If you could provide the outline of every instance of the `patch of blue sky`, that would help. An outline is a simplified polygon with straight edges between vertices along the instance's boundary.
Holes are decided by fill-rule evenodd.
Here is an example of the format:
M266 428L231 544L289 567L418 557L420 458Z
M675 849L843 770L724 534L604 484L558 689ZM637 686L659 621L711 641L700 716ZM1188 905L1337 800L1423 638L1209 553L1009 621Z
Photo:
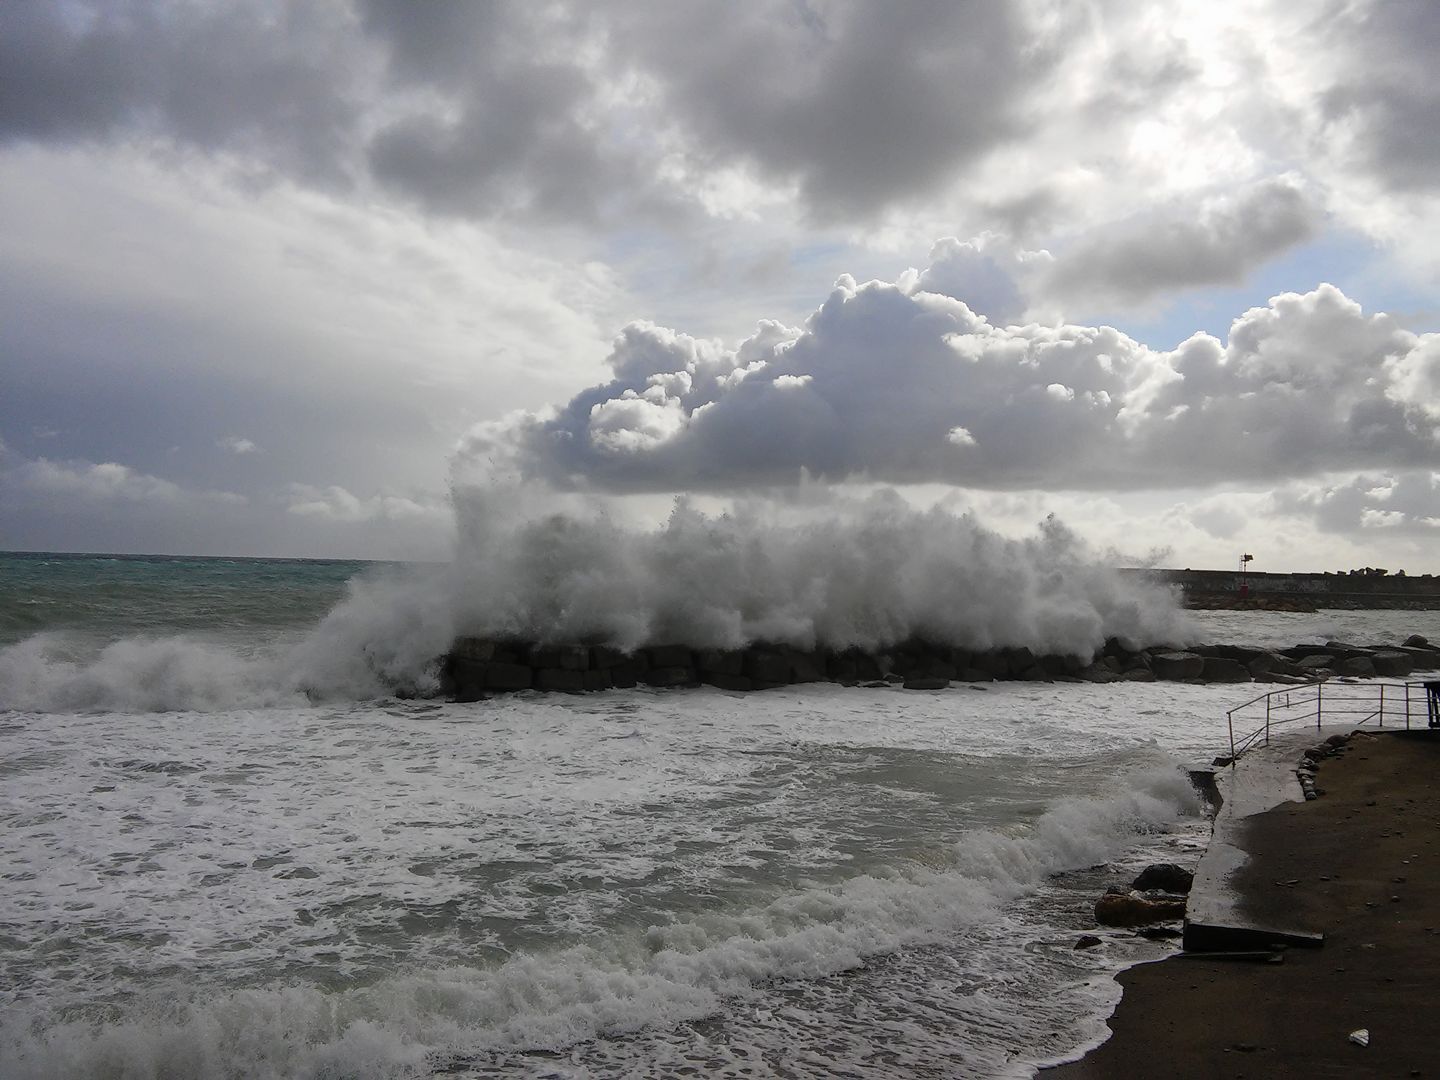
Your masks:
M1313 242L1294 249L1254 270L1240 286L1187 289L1166 303L1144 311L1089 312L1071 321L1111 325L1137 340L1158 349L1170 349L1200 330L1225 341L1232 323L1248 309L1265 305L1271 297L1286 292L1306 293L1325 281L1337 287L1369 313L1388 312L1408 329L1420 333L1440 330L1440 306L1434 293L1420 290L1404 278L1373 241L1355 232L1329 231Z

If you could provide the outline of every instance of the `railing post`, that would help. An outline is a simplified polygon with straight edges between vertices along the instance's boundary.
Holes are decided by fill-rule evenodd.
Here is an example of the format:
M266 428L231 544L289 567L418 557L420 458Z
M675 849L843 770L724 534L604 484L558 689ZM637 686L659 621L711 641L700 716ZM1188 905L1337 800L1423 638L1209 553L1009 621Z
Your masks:
M1231 756L1231 763L1233 766L1235 754L1235 746L1233 726L1233 711L1227 711L1227 722L1229 730Z
M1270 744L1271 708L1271 698L1268 694L1265 699L1266 703L1266 721L1265 725L1266 737L1266 746Z
M1411 684L1408 680L1405 684L1405 715L1406 731L1410 730L1410 688Z
M1323 720L1323 682L1316 682L1316 689L1317 721L1317 731L1322 730Z
M1384 724L1384 712L1385 684L1382 682L1379 687L1379 727L1383 728Z

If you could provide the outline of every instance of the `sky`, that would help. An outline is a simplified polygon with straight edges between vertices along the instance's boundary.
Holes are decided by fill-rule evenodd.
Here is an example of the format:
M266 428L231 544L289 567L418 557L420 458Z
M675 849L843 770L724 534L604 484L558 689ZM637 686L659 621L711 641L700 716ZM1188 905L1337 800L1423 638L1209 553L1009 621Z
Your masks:
M288 2L55 2L0 5L0 549L446 559L455 530L451 490L496 479L603 502L626 521L662 519L678 492L719 510L737 499L810 500L892 485L916 505L944 504L1018 536L1052 513L1112 561L1227 568L1250 552L1253 570L1440 569L1440 80L1440 7L1424 0L910 3L750 0L740 4Z

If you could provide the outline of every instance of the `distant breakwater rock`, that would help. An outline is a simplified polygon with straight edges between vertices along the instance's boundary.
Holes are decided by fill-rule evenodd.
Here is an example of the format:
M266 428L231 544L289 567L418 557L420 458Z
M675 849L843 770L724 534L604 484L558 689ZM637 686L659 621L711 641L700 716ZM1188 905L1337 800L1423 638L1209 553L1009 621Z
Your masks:
M458 637L442 664L442 693L459 701L476 701L497 693L531 690L577 693L615 688L711 686L729 691L755 691L816 682L876 686L897 684L913 690L939 690L955 682L1027 681L1104 683L1138 681L1310 683L1336 677L1405 677L1415 670L1440 670L1440 651L1417 635L1401 646L1362 646L1339 642L1272 650L1232 645L1130 648L1113 637L1093 656L1037 655L1024 646L977 651L923 642L909 642L882 650L805 650L786 645L757 644L738 650L695 649L682 645L654 645L627 653L605 645L550 644Z

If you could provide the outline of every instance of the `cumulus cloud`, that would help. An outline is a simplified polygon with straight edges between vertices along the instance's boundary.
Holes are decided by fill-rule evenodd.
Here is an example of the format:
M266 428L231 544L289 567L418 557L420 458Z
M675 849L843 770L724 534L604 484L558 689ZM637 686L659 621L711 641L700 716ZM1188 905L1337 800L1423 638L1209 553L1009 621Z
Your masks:
M1317 527L1329 533L1352 534L1384 529L1404 534L1434 538L1440 535L1440 473L1428 470L1411 470L1385 474L1362 474L1314 484L1289 486L1275 495L1275 507L1282 512L1303 514L1312 518Z
M960 300L924 287L943 276L926 271L892 283L843 279L801 329L769 323L733 350L644 322L625 327L609 357L614 379L580 394L552 413L526 415L472 432L462 457L513 460L522 471L564 486L614 490L734 489L811 477L961 484L973 487L1130 488L1313 476L1332 471L1440 465L1440 420L1431 391L1440 350L1436 335L1415 335L1384 314L1368 314L1333 286L1279 295L1235 319L1226 342L1199 333L1171 351L1152 350L1111 327L993 325Z
M193 500L222 503L243 504L246 500L241 494L219 491L200 491L184 488L168 480L138 471L119 463L58 462L40 458L21 462L6 471L2 480L19 489L48 497L89 501L119 501L135 503L174 504Z
M1239 284L1254 267L1317 234L1320 210L1300 186L1289 178L1278 178L1191 204L1167 204L1090 234L1061 255L1045 283L1048 294L1071 300L1139 302L1178 288Z
M216 440L217 446L236 455L254 454L260 452L260 448L251 440L242 436L229 435Z
M432 522L443 525L449 518L449 505L442 500L382 493L366 497L357 496L345 488L337 485L322 487L300 484L290 485L285 501L287 513L300 517L347 523L376 522Z

